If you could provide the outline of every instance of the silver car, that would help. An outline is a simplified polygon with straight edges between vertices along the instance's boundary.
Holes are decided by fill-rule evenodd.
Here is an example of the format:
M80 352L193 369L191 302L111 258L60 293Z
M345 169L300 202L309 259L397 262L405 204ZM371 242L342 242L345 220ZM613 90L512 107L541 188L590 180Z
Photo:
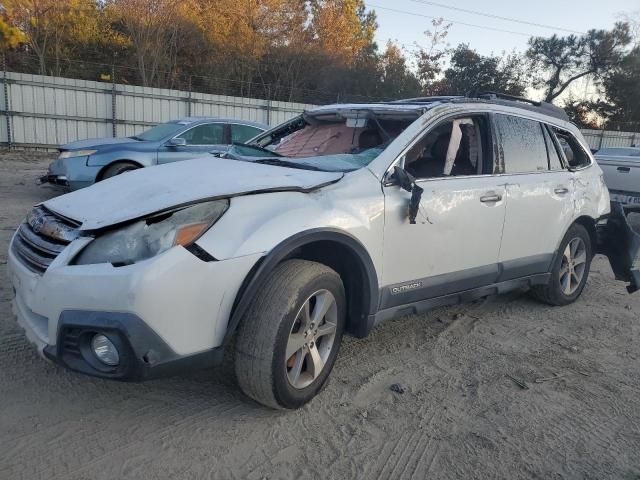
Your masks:
M88 186L99 181L134 169L204 156L210 152L224 152L232 143L243 143L266 130L268 126L261 123L221 118L199 117L188 117L157 125L135 136L120 138L105 138L82 140L59 146L60 155L49 167L47 174L40 178L40 182L62 186L75 190Z

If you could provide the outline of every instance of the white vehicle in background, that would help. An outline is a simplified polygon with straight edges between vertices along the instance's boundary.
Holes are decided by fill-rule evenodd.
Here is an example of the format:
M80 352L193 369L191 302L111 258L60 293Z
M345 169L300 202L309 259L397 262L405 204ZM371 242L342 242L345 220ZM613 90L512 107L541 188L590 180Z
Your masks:
M537 299L552 305L568 305L582 294L596 250L608 254L617 278L630 282L629 291L637 290L640 277L631 260L640 247L619 207L612 211L601 171L579 131L557 107L488 93L479 98L453 97L421 98L385 103L320 106L256 137L251 144L235 145L220 158L210 157L133 171L37 205L18 229L10 245L8 263L18 321L46 358L72 370L104 378L137 380L220 362L225 346L234 345L237 381L247 395L272 408L299 408L321 391L336 360L343 333L363 338L382 321L521 288L530 288Z
M612 201L620 202L625 208L636 210L640 210L640 148L632 147L619 147L617 148L603 148L596 153L595 157L604 174L605 181L610 192L610 196Z

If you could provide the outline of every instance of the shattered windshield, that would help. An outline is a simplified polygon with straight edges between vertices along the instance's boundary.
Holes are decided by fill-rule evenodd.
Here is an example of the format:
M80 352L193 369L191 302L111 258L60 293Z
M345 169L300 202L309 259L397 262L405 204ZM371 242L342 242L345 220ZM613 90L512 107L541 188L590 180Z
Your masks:
M283 161L269 163L330 171L352 171L366 166L382 153L393 140L418 117L420 112L405 112L392 118L374 115L369 111L358 112L350 111L350 116L346 118L340 114L324 115L322 119L304 115L258 139L253 150L233 150L244 156L257 157L277 157Z

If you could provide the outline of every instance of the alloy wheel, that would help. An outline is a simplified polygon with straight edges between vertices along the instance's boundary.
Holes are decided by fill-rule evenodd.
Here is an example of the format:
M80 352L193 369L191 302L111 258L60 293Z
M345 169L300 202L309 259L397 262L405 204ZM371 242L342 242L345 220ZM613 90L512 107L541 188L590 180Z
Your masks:
M330 291L322 289L312 294L305 302L298 313L290 331L286 349L285 366L289 383L296 389L301 389L310 385L322 372L333 347L337 329L338 313L337 304L334 296Z
M567 245L564 251L561 265L559 273L560 286L564 294L568 296L573 294L577 290L583 279L585 271L587 259L586 248L584 241L580 238L573 238Z

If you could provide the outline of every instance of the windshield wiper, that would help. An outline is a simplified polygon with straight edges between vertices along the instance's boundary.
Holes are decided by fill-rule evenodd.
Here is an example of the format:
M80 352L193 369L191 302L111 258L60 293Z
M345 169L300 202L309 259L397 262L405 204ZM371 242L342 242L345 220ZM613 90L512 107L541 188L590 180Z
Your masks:
M142 141L142 138L139 137L134 135L135 136L128 137L130 138L137 141Z
M320 171L327 171L318 167L293 161L283 160L279 158L263 158L261 159L253 160L254 163L265 164L270 165L287 167L307 170Z

